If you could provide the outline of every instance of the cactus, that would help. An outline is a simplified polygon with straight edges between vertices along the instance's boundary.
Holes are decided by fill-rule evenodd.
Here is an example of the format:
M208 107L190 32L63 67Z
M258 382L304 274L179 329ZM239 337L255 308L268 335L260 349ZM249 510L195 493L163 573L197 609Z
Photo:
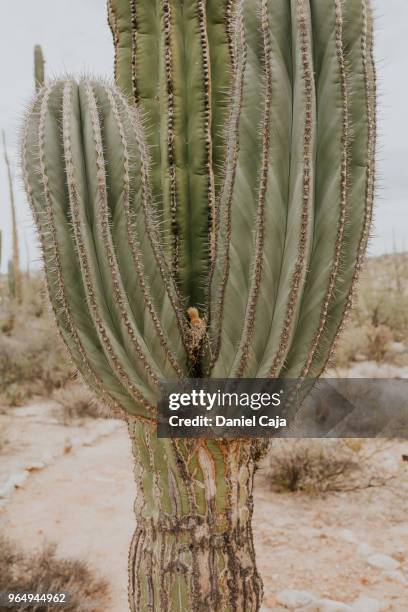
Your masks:
M191 377L318 377L326 367L350 306L368 239L374 196L376 128L376 83L373 59L372 18L368 0L183 0L131 0L108 0L108 13L116 50L115 67L116 88L101 81L67 79L46 84L32 104L23 132L23 166L25 182L41 240L48 290L61 334L84 379L109 405L126 413L133 447L139 490L136 509L138 523L129 554L130 610L188 611L209 610L249 612L260 609L263 588L256 567L251 528L253 473L266 444L260 441L157 440L153 430L158 380Z
M35 45L34 50L34 73L35 89L37 93L44 84L45 80L45 61L41 45Z
M16 209L15 203L13 178L10 161L8 156L5 133L3 130L2 134L4 158L7 172L9 187L9 197L12 225L12 258L11 262L13 279L12 284L13 290L11 294L18 304L21 304L22 300L22 280L20 266L20 260L19 237L18 233ZM8 271L10 277L10 261Z
M7 275L8 291L9 297L11 300L15 300L16 296L16 289L15 276L13 262L14 261L10 260L8 262L8 271Z

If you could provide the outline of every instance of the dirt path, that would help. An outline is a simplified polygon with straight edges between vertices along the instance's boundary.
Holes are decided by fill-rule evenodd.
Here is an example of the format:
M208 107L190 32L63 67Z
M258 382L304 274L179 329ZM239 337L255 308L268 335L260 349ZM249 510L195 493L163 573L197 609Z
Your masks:
M264 610L284 610L278 594L283 588L307 591L319 597L349 603L363 594L381 603L379 610L403 612L408 611L408 524L406 518L408 495L407 481L399 482L397 486L329 496L323 500L300 495L271 493L261 470L256 487L254 526L259 566L265 585ZM133 480L130 448L125 427L118 424L114 430L87 444L78 444L57 457L48 465L31 473L0 509L2 531L31 549L46 540L57 541L60 554L86 559L111 581L111 605L104 612L127 612L127 550L134 526L132 506L136 490ZM394 560L395 568L374 567L370 562L376 556ZM388 461L398 461L404 445L395 444ZM48 439L43 437L39 442L44 448ZM355 607L363 612L369 608Z

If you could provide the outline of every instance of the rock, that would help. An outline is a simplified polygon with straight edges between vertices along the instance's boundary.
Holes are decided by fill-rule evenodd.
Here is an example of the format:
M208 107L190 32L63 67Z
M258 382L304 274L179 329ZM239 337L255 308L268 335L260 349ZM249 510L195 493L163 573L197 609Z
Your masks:
M288 609L292 609L294 610L298 608L307 606L316 602L316 597L312 594L306 591L301 591L289 589L285 589L279 593L276 598L276 602L281 605Z
M397 570L393 571L387 571L385 574L386 577L390 579L403 585L408 585L408 580L401 571Z
M361 543L357 548L357 554L362 557L367 557L375 553L374 549L368 544L366 543Z
M316 612L353 612L353 608L344 603L332 600L324 599L317 602Z
M402 354L406 352L407 352L407 348L404 343L400 342L391 342L389 346L390 353L391 352L395 354Z
M384 603L366 596L361 595L358 599L354 601L351 608L357 612L380 612L388 607Z
M390 571L394 571L398 569L400 565L398 561L387 555L376 553L367 557L367 562L372 566L381 569Z
M25 470L11 474L7 480L0 489L0 498L8 497L13 490L20 487L27 479L29 475L29 472Z
M300 535L306 538L321 537L322 533L321 529L319 529L311 527L300 527L298 530L299 535Z
M355 612L355 609L344 603L337 601L326 599L320 599L309 605L303 608L301 608L302 612Z
M261 608L261 612L264 610L273 610L275 606L276 600L274 597L268 597L264 598L263 604Z
M343 540L351 543L355 543L356 542L356 538L354 534L350 530L342 529L337 532L338 536Z
M39 461L37 462L33 462L26 466L26 470L29 472L39 471L45 468L46 466L44 462L43 461Z

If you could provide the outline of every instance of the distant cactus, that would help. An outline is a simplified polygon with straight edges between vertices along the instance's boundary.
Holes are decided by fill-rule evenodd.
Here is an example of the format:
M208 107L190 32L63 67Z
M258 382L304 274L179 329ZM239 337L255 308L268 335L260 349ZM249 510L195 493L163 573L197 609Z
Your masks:
M12 259L11 263L12 267L12 275L13 279L12 283L13 287L13 297L17 303L22 303L22 282L20 264L19 237L18 232L16 210L14 194L14 187L11 166L7 151L6 138L5 132L3 130L2 135L4 156L4 160L6 165L9 187L9 197L12 225ZM10 262L9 264L9 275L10 273Z
M34 68L35 90L38 92L44 84L45 80L45 62L41 46L37 44L34 48Z
M109 18L116 49L115 72L119 90L98 81L59 80L44 87L34 102L24 129L23 162L26 187L40 236L50 297L62 335L85 380L110 404L127 412L140 488L137 502L138 526L130 550L130 605L132 610L249 612L259 610L263 589L256 569L251 527L253 473L264 444L258 441L159 441L152 431L159 380L192 376L231 377L317 377L324 370L349 309L368 240L373 204L376 133L375 76L372 54L372 19L367 0L189 0L135 1L109 0Z
M13 300L15 300L16 296L16 289L15 274L14 270L13 261L9 259L8 264L8 272L7 276L8 290L9 297Z

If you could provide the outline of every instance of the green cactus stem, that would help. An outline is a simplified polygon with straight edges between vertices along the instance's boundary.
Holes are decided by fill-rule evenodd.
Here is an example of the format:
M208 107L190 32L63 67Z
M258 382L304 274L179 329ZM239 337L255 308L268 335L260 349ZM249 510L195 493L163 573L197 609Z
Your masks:
M35 89L37 93L44 85L45 79L45 61L41 45L35 45L34 50L34 71Z
M84 379L109 405L126 413L133 445L138 486L137 527L129 558L130 607L133 612L181 612L192 611L249 612L260 610L262 589L255 563L251 527L253 470L265 447L261 441L159 441L154 433L158 380L200 376L219 377L318 377L325 369L350 308L368 240L374 196L376 132L376 80L373 59L372 18L368 0L109 0L108 12L116 50L115 64L116 88L99 81L68 79L49 83L40 90L28 115L23 134L23 166L25 182L41 242L48 290L61 334Z
M8 282L8 294L10 299L14 301L16 297L16 289L15 276L13 262L12 260L9 260L8 263L7 284Z

